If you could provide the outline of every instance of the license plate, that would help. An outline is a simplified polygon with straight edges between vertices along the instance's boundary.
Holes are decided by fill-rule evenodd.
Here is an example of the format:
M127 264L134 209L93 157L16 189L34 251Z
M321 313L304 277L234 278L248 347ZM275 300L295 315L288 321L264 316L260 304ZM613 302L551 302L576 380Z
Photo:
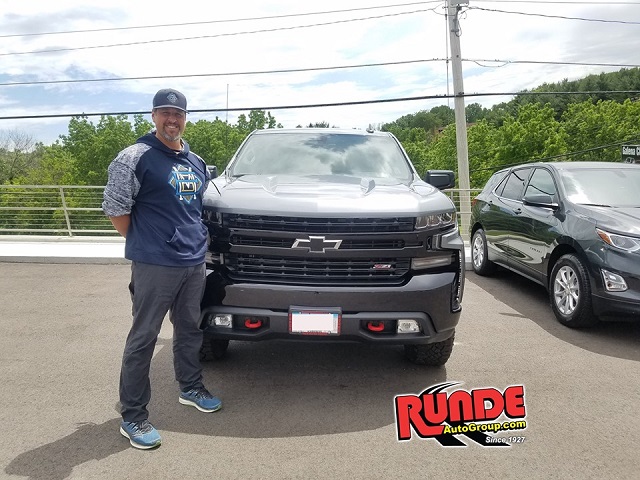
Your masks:
M340 309L307 309L296 307L291 307L289 314L289 327L290 333L306 335L340 335L341 313Z

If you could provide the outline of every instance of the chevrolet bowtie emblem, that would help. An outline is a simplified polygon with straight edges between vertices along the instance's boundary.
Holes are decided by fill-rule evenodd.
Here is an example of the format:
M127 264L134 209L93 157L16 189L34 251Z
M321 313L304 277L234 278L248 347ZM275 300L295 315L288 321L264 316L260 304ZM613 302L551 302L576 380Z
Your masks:
M306 248L309 252L316 253L325 253L327 249L332 250L330 249L336 250L340 247L342 240L328 240L323 236L309 236L309 239L296 239L291 248Z

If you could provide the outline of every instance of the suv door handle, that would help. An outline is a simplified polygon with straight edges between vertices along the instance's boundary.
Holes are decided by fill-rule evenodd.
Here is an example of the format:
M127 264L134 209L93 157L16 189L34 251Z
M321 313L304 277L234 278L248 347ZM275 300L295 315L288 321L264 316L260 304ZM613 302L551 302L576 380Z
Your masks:
M520 208L517 209L515 209L514 212L517 216L518 215L522 213L522 209Z

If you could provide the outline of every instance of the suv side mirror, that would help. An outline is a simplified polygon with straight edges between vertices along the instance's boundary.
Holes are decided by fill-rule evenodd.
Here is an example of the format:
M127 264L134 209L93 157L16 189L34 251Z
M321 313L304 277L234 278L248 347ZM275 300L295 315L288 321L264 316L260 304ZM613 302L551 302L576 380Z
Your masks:
M216 165L207 165L207 169L211 177L211 179L217 178L218 174L217 167Z
M553 197L547 194L529 194L522 198L524 205L542 208L549 208L554 210L558 209L559 205L553 201Z
M449 170L428 170L425 175L423 179L425 182L441 190L451 188L455 185L455 175L453 171Z

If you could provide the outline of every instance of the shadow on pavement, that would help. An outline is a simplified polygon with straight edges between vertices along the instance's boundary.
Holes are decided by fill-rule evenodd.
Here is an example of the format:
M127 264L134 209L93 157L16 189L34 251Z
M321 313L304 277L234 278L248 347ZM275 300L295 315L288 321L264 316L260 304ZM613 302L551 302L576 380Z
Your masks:
M530 319L549 333L560 339L573 345L595 353L629 360L640 361L640 321L634 322L623 321L617 322L601 322L594 327L582 329L572 329L564 326L558 322L552 311L546 289L540 285L510 271L501 268L491 277L483 277L469 271L467 277L468 281L472 282L500 301L520 313L522 317ZM514 314L506 312L497 312L508 317Z
M419 394L428 386L446 381L446 369L416 366L404 360L402 347L377 347L358 344L296 343L275 341L258 343L231 342L226 359L203 363L205 385L223 400L223 408L218 412L206 414L178 403L177 383L174 379L171 340L159 339L158 345L162 347L153 359L151 372L152 398L149 408L151 420L161 433L169 431L219 437L252 438L267 438L323 435L376 429L394 424L394 396L401 394ZM19 455L6 468L4 473L27 477L31 480L60 480L70 476L74 467L91 460L99 460L131 448L128 441L118 433L120 417L101 424L82 423L74 433ZM117 384L113 395L117 397Z
M208 389L223 399L223 408L213 421L203 421L202 414L194 409L185 410L177 401L177 393L169 375L162 375L156 370L151 383L164 392L170 391L171 395L162 395L151 408L159 428L205 435L216 435L243 438L265 438L322 435L377 429L394 423L394 397L399 394L411 393L420 394L426 387L446 380L446 369L415 366L404 360L402 347L378 347L359 344L333 344L313 342L289 342L277 341L253 343L232 341L225 359L204 364L204 381Z
M75 466L93 460L100 460L114 454L130 448L129 441L117 433L121 419L117 418L101 424L81 423L75 432L65 437L18 455L5 469L5 473L27 477L31 480L61 480L69 476Z

